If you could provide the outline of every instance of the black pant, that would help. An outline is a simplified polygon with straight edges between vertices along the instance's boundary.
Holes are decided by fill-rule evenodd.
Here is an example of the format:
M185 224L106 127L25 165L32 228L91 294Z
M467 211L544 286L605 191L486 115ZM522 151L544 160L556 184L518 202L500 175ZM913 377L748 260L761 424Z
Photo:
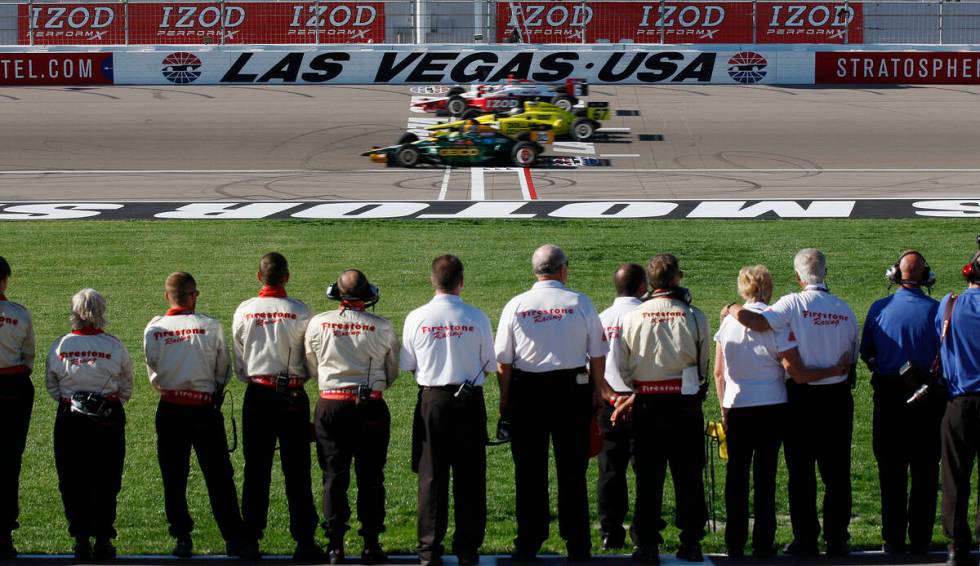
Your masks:
M19 508L18 504L20 471L33 407L34 389L28 373L12 375L0 376L0 485L0 537L6 536L18 527Z
M243 447L245 460L242 510L247 536L260 540L267 525L272 464L277 442L284 479L290 519L290 532L295 541L308 542L313 541L318 518L312 495L311 476L309 401L303 389L290 390L287 394L276 393L273 389L250 383L246 390L243 406Z
M633 428L632 421L621 422L614 427L610 421L613 410L611 405L605 404L598 417L598 422L603 438L603 446L598 458L598 471L597 492L600 532L603 537L624 538L625 534L623 524L628 511L629 501L627 481L627 471L633 456Z
M323 479L323 528L328 538L339 542L348 528L351 511L348 499L351 465L353 461L357 482L357 512L361 527L359 534L367 540L374 541L385 529L385 496L384 473L390 437L391 418L386 402L380 399L361 402L319 399L316 406L315 424L317 441L317 452Z
M704 536L707 517L703 473L705 464L704 445L704 420L699 396L683 395L637 395L633 411L636 484L636 499L632 534L634 542L642 549L660 545L663 541L661 533L666 524L662 518L663 492L667 466L670 466L676 501L676 525L680 530L680 542L686 544L699 543Z
M223 538L227 541L240 541L244 535L244 528L239 508L237 492L234 482L234 474L229 456L223 417L221 412L209 406L183 406L160 402L156 413L157 453L163 481L166 516L170 525L169 534L176 538L189 538L194 524L189 512L186 494L192 447L196 454L207 488L213 515Z
M417 431L421 452L418 473L418 511L417 516L418 552L426 561L441 556L444 550L442 544L448 528L450 470L452 474L455 527L452 546L454 554L464 557L475 557L484 539L486 523L486 413L482 388L475 388L467 399L460 401L453 397L457 387L441 388L422 388L418 410L422 426Z
M874 376L873 452L878 463L882 518L882 537L884 541L898 547L904 546L907 530L909 542L916 546L930 545L936 516L939 468L941 447L940 428L946 403L928 399L910 407L906 401L910 394L898 376Z
M735 408L728 410L727 442L729 459L726 468L725 498L727 514L725 537L727 547L731 550L743 550L748 538L750 470L754 481L753 498L754 524L752 534L752 546L755 551L765 551L773 548L776 526L775 494L779 452L785 430L788 425L788 404L780 404Z
M831 385L802 385L787 381L790 416L788 430L785 440L790 510L794 539L802 544L816 544L821 529L817 509L817 488L815 466L819 471L824 484L823 517L824 539L830 544L844 544L850 539L848 530L852 503L850 468L853 419L853 400L848 382Z
M948 403L941 430L943 480L942 523L945 536L959 549L968 549L973 546L974 535L980 528L980 507L973 527L967 518L974 462L980 452L980 396L962 396L953 399Z
M115 401L111 415L104 419L96 419L70 411L70 407L63 403L58 407L54 431L54 452L59 485L70 535L76 538L113 538L117 535L114 528L117 506L117 497L120 490L125 456L125 415L121 404Z
M585 370L568 370L540 373L527 373L514 368L510 387L509 416L512 424L511 450L515 465L516 511L517 535L514 542L518 551L535 554L549 535L550 510L548 481L549 455L549 439L553 446L558 487L559 532L570 552L583 552L591 549L587 480L588 456L593 397L591 383L576 384L576 375Z

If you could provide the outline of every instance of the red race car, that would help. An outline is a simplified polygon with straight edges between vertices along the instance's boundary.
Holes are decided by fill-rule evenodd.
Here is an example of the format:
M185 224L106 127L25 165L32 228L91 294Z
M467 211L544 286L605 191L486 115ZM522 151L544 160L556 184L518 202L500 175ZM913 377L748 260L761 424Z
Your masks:
M412 105L426 112L445 111L454 116L460 116L470 109L476 109L486 113L499 112L521 107L525 101L540 101L549 102L569 112L578 103L579 97L588 96L588 83L583 79L566 79L565 83L560 85L543 84L528 80L509 78L497 84L472 86L468 90L461 86L452 86L444 96L424 98Z

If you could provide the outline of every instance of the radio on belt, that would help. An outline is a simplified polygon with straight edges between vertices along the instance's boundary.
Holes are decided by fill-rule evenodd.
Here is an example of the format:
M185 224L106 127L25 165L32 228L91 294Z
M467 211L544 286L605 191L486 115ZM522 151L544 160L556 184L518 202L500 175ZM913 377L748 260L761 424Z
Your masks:
M290 380L290 374L286 371L282 371L277 374L275 380L275 391L280 394L284 394L288 391Z

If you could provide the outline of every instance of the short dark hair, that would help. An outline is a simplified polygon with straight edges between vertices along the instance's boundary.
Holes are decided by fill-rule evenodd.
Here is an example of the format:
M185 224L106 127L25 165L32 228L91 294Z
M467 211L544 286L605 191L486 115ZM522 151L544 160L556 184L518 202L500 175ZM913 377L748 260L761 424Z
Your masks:
M659 289L670 287L681 273L678 259L672 254L666 253L653 256L649 261L647 268L647 276L652 287Z
M435 258L431 265L431 282L438 290L446 292L451 292L457 289L463 281L464 269L463 264L457 256L447 254Z
M165 290L177 303L182 304L186 303L192 294L197 288L195 279L192 275L186 272L175 272L169 275L165 283Z
M259 270L262 276L262 280L264 284L275 287L279 287L284 284L289 275L288 263L285 257L281 254L277 252L272 252L263 256L260 261Z
M635 296L643 283L645 283L646 274L642 266L635 263L627 263L620 266L614 274L613 281L617 292L617 296L622 297L626 297Z
M12 272L9 264L4 257L0 256L0 280L8 278Z

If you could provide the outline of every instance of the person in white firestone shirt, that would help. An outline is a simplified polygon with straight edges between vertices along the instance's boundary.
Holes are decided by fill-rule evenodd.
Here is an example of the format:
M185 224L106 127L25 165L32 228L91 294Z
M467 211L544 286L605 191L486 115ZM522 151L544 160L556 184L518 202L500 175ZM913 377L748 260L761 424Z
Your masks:
M189 512L186 493L192 447L196 455L205 479L214 519L226 544L226 554L255 560L259 557L257 545L252 541L244 543L245 536L228 448L221 403L231 372L231 362L222 326L218 320L195 312L199 293L194 277L187 272L174 272L166 279L164 297L170 307L163 316L153 317L144 331L144 350L150 384L161 394L156 414L157 452L164 488L164 503L170 534L177 540L172 554L180 558L191 558L193 548L191 534L194 524Z
M568 561L588 561L591 557L591 547L587 474L591 422L597 396L610 401L613 395L604 378L608 345L597 311L588 297L565 287L569 276L568 258L558 246L544 244L532 256L533 273L538 280L531 289L511 299L504 308L500 318L495 344L501 393L500 406L501 419L511 422L511 449L515 467L517 533L512 558L519 562L533 561L549 534L550 512L548 485L548 438L554 447L558 488L559 531L566 544Z
M125 457L125 418L123 404L131 398L133 384L132 363L128 351L118 338L102 330L107 323L105 298L93 289L83 289L72 297L70 318L72 331L54 341L49 351L46 364L46 385L48 393L59 404L54 429L54 452L59 484L70 535L75 538L74 555L77 560L112 560L117 554L111 540L117 535L114 525ZM92 536L95 540L94 549L91 543Z
M786 382L790 419L786 426L785 450L789 480L790 513L794 538L783 551L794 556L815 556L819 553L817 540L821 529L817 511L817 491L815 467L819 466L825 489L823 508L823 528L827 555L842 556L849 553L849 526L852 504L851 481L851 451L853 424L853 401L851 390L855 383L859 334L856 316L846 302L830 293L825 283L826 270L825 255L818 250L809 247L798 252L794 259L796 280L802 291L786 296L759 313L732 302L721 314L730 315L745 327L758 332L789 330L788 345L796 347L805 368L825 368L835 366L843 356L850 355L850 369L835 376L806 383Z

